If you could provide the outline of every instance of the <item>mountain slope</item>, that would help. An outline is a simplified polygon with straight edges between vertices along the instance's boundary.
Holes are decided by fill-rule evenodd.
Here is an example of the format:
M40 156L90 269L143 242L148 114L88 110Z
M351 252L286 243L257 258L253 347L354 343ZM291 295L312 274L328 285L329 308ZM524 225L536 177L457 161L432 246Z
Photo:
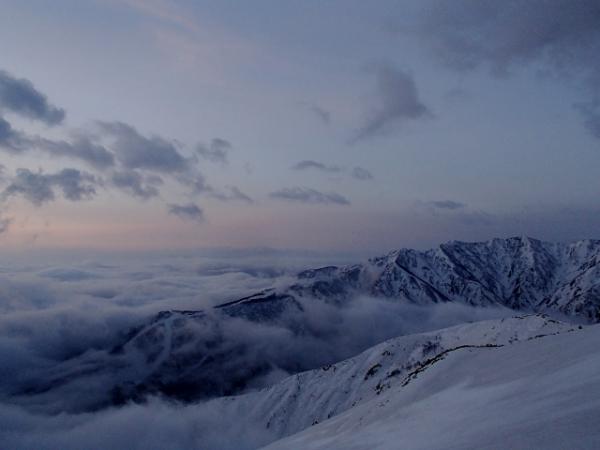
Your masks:
M520 342L505 347L459 348L431 361L412 376L405 377L403 383L397 383L376 397L333 418L290 437L278 441L267 447L272 450L293 448L312 449L452 449L495 448L528 449L534 448L557 449L591 449L600 447L600 431L595 420L600 414L600 326L593 326L584 330Z
M526 236L472 243L454 241L424 252L408 249L394 251L385 256L371 259L364 263L341 267L331 266L303 271L298 274L296 282L287 287L269 290L219 306L225 314L257 321L273 320L290 309L301 309L298 298L310 298L341 306L357 294L394 299L412 304L424 305L447 302L453 302L477 306L501 306L531 312L552 312L581 318L593 322L600 322L600 240L584 240L568 244L543 242Z
M292 376L269 388L241 396L213 400L211 404L228 407L231 417L242 416L258 424L262 424L272 435L281 437L297 432L357 406L378 398L389 390L400 386L407 375L429 360L447 351L465 346L480 347L495 347L561 333L572 332L578 328L541 316L526 316L466 324L432 332L398 337L380 344L352 358L335 364Z

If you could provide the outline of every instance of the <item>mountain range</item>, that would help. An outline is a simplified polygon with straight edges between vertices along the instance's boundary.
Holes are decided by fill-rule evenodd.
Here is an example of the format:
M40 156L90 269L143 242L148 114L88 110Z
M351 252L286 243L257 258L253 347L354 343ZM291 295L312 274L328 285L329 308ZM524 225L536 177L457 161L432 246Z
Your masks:
M56 366L43 367L2 395L15 403L44 404L58 393L66 402L52 402L53 411L88 411L133 401L141 401L149 395L160 395L186 402L236 394L270 385L288 375L330 364L353 355L387 338L407 333L404 329L393 327L393 316L386 324L376 323L362 333L368 336L357 344L349 345L345 335L360 333L365 321L361 317L353 327L336 328L336 322L341 321L359 298L368 303L416 308L419 314L441 305L453 305L479 311L503 311L504 316L515 313L542 313L592 323L600 321L600 240L584 240L568 244L544 242L524 236L477 243L451 242L427 251L404 249L354 265L321 267L300 272L292 283L266 290L208 309L196 311L163 311L133 329L125 330L111 348L93 349L70 357Z

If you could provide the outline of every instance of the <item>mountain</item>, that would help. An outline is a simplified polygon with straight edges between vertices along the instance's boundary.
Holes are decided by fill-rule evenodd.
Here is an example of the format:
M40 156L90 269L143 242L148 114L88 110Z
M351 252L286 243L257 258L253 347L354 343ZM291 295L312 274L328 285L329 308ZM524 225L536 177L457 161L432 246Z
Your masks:
M600 431L595 420L600 414L600 324L574 332L518 341L512 345L496 346L459 346L438 353L375 396L325 421L306 428L301 432L268 445L265 449L382 449L408 448L417 450L492 448L529 449L587 449L600 448ZM382 379L387 372L382 367L377 374ZM373 361L385 361L382 356L373 355Z
M269 291L221 306L232 313L254 320L277 315L285 307L299 307L294 300L300 297L314 297L330 303L343 303L353 295L364 294L423 305L446 302L454 302L477 306L501 306L524 311L556 313L583 318L591 322L600 322L600 240L584 240L569 244L549 243L526 237L506 238L477 243L451 242L424 252L408 249L394 251L383 257L374 258L363 264L340 267L333 266L300 272L297 283L280 291ZM273 309L267 308L265 304L274 305Z
M410 380L417 378L421 372L451 352L468 349L492 349L563 333L578 332L580 328L539 315L531 315L471 323L426 333L403 336L386 341L348 360L291 376L273 386L244 395L212 400L206 406L220 411L229 417L241 417L269 431L273 439L290 435L320 423L359 406L385 401L389 392L399 390ZM307 448L303 446L291 446L287 448Z
M52 405L53 411L87 411L159 394L186 402L234 394L269 385L284 376L340 361L392 336L441 327L418 327L427 311L450 305L491 314L501 308L523 312L539 312L591 322L600 322L600 240L585 240L569 244L549 243L525 237L518 237L477 243L451 242L424 252L405 249L355 265L323 267L300 272L293 283L261 292L202 311L165 311L126 333L112 348L93 349L52 366L24 375L19 385L1 394L12 402ZM366 305L383 311L356 315L356 303L361 297ZM417 324L417 328L398 326L403 319ZM463 318L459 321L446 320L441 326L472 320ZM385 317L390 306L401 307ZM53 400L58 395L64 402Z

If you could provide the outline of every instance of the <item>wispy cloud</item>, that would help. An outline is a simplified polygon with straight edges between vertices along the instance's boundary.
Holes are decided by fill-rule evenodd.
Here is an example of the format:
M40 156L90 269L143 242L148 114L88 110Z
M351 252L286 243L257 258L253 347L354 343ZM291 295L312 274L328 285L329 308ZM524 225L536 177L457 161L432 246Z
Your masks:
M220 138L214 138L209 145L202 144L198 144L196 148L196 153L202 158L211 162L218 163L225 165L228 164L228 153L232 148L232 144L228 141L224 139Z
M353 178L360 180L370 180L374 178L374 177L371 172L364 168L358 166L353 168L351 174Z
M436 201L432 201L427 203L435 208L451 210L464 209L467 205L461 202L459 202L451 200L440 200Z
M349 205L350 201L345 197L340 194L333 192L322 192L311 188L299 187L293 187L291 188L284 188L269 194L271 198L293 202L316 204L326 204Z
M429 108L420 99L416 84L411 74L387 64L378 64L372 69L375 75L376 87L372 108L366 112L364 121L355 134L351 142L355 142L375 136L387 133L409 121L432 117L433 115Z
M331 165L327 165L323 163L312 160L304 160L294 164L290 169L298 171L311 170L315 170L328 173L338 173L342 171L341 167Z
M312 170L328 174L347 174L353 178L361 181L370 180L374 178L371 172L364 168L356 166L351 170L335 165L329 165L313 160L303 160L293 165L291 169L295 171L303 171Z
M200 207L193 203L186 204L168 204L168 211L169 213L185 220L194 221L200 223L204 222L204 212Z
M318 118L320 119L323 124L329 125L331 122L331 113L327 110L323 108L318 105L313 104L309 106L309 110Z

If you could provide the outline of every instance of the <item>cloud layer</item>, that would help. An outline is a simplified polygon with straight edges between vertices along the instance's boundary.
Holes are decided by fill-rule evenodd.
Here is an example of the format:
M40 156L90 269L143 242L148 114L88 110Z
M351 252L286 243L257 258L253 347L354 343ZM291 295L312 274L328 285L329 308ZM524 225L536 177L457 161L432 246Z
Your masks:
M147 324L157 310L197 309L245 295L271 285L290 282L286 271L299 269L294 259L277 257L276 269L268 259L252 256L215 259L178 255L166 258L148 258L129 260L94 260L63 266L5 266L1 279L0 354L5 362L0 371L0 420L4 425L0 431L0 442L11 448L101 448L126 446L130 448L178 448L198 445L204 448L253 448L269 441L269 432L257 432L255 424L247 421L243 411L235 412L217 402L201 402L184 405L165 399L151 398L147 401L81 413L52 413L60 406L73 410L118 381L122 369L96 376L90 370L94 364L115 358L105 351L124 339L140 324ZM216 327L204 327L189 322L178 338L187 336L188 342L213 342L208 349L224 350L241 346L247 351L233 354L224 368L253 367L257 361L266 360L278 367L256 387L272 383L286 375L285 369L295 371L315 367L348 357L380 341L397 335L434 329L468 321L507 316L508 311L452 305L421 307L365 297L356 299L343 308L321 302L304 301L302 316L306 331L294 334L282 324L261 325L234 318L221 320ZM83 378L84 382L78 389L60 389L54 386L48 391L19 396L15 394L24 381L43 387L63 369L68 369L69 379ZM65 364L64 360L87 361L88 365ZM301 266L318 264L304 260Z

